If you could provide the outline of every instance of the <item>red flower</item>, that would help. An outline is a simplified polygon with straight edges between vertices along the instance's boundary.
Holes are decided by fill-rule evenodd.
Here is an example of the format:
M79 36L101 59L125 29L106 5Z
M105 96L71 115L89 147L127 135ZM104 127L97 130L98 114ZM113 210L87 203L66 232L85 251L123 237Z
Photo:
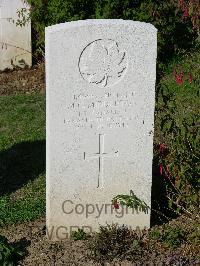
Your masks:
M113 204L113 205L115 209L119 209L120 206L118 202L116 200Z
M163 165L161 164L159 165L160 175L164 174L163 173Z
M193 79L192 74L190 72L189 75L188 79L190 84L192 83Z
M174 67L173 75L174 73L175 80L178 85L181 85L183 82L183 73L182 71L179 75L177 72L175 68Z
M184 18L188 18L189 16L189 10L187 6L184 10L183 17Z
M179 76L178 73L175 78L177 84L180 85L183 83L183 74L182 72Z
M162 142L159 146L159 151L162 155L164 153L166 149L166 145L163 143Z

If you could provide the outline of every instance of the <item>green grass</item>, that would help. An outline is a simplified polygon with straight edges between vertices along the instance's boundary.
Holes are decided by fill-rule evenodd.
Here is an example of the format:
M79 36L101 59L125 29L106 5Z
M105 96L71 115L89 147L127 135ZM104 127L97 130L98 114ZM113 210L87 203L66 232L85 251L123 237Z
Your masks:
M30 95L22 95L4 96L0 97L0 181L0 226L28 221L44 216L45 212L45 101L44 96L37 94Z
M31 95L22 95L4 96L0 97L0 151L7 149L11 147L15 144L26 141L30 141L41 140L45 139L45 109L44 96L37 94L33 94Z

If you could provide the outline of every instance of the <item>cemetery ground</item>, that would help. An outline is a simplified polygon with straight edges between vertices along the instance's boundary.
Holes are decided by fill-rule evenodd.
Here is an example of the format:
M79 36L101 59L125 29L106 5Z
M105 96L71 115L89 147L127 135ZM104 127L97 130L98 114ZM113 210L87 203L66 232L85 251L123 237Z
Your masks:
M199 111L200 63L200 54L197 52L182 59L177 58L167 66L161 76L157 81L157 102L155 116L155 136L153 173L152 210L152 221L154 225L149 231L136 230L132 232L124 228L103 228L100 234L88 236L81 232L77 233L70 239L55 243L47 240L45 234L45 105L44 82L44 67L41 65L30 70L16 70L0 74L0 191L0 235L5 236L12 245L15 251L19 250L24 254L19 258L18 265L200 265L200 258L199 247L200 243L199 212L198 206L184 211L178 216L172 215L173 211L168 211L164 195L166 191L165 182L169 176L165 176L166 169L163 154L159 155L159 150L162 154L164 149L172 149L171 145L175 145L176 139L170 131L173 123L182 125L185 119L196 119ZM184 154L187 147L177 138L183 149L179 153ZM181 159L167 156L167 162ZM0 248L6 248L8 244L0 242ZM197 129L199 124L191 122L193 127ZM166 114L166 121L162 121ZM164 133L168 132L167 137Z

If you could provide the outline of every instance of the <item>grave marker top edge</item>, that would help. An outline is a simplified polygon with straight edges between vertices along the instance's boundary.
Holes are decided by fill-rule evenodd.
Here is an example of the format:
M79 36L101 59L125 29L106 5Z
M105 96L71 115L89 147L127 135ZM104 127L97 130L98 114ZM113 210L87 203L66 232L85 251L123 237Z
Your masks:
M46 27L45 30L45 34L52 33L59 31L83 26L100 25L110 25L114 26L121 25L130 26L132 23L134 27L140 27L143 29L145 28L149 30L147 31L152 31L152 33L156 33L158 31L157 30L152 24L143 22L130 20L116 19L87 19L89 20L84 20L72 21L58 24Z

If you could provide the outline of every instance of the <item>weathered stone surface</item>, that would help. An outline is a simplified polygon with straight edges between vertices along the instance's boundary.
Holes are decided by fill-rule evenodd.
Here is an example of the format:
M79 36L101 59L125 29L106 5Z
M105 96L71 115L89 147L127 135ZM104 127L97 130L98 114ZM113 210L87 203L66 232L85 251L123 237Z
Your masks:
M31 47L31 24L29 23L22 27L16 25L17 21L19 18L17 12L23 8L28 10L28 6L23 1L19 0L5 1L7 0L0 0L0 70L11 69L16 66L20 67L31 66L32 62Z
M119 194L129 194L131 189L137 197L143 200L150 206L151 198L154 116L157 42L156 37L157 30L150 24L130 21L116 20L89 20L85 21L70 22L46 28L46 70L47 92L47 226L49 239L61 239L69 236L70 231L80 228L95 231L101 225L114 223L123 224L133 227L138 226L142 227L150 227L150 211L147 215L142 212L132 214L132 210L123 208L115 209L111 205L112 198Z

